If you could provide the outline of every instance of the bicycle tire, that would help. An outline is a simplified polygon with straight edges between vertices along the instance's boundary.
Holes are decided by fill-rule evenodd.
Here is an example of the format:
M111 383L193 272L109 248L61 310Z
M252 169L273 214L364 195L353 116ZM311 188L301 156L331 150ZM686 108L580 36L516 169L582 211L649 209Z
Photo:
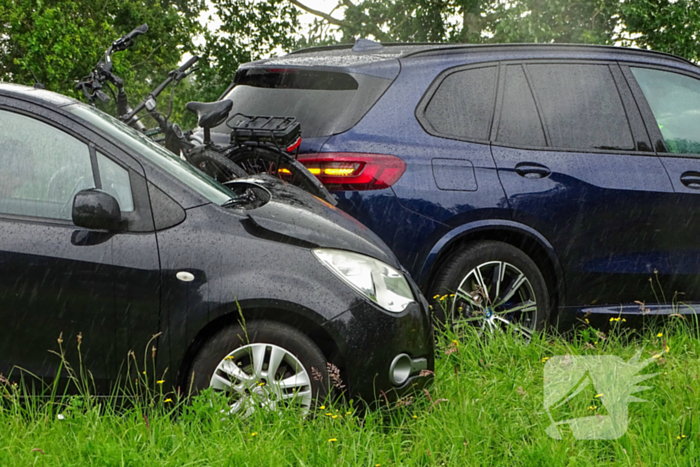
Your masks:
M269 174L304 190L334 206L337 204L337 200L326 188L305 166L295 159L280 151L272 148L241 145L225 155L251 175L260 174Z
M248 176L248 172L236 163L221 154L211 150L203 150L192 154L188 157L188 161L203 172L220 182L225 183L234 179L241 178Z

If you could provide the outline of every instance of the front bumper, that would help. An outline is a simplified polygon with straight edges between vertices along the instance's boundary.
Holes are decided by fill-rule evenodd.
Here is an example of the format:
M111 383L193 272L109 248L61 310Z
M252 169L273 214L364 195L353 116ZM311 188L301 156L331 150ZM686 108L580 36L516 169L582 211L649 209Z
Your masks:
M389 402L406 394L424 387L431 381L434 368L434 348L433 331L428 310L428 304L413 282L409 280L419 302L410 304L401 314L387 312L367 300L358 301L352 308L327 322L324 326L337 342L343 359L343 372L351 398L361 399L370 404L374 402ZM390 368L395 358L401 354L405 354L415 361L425 360L425 364L417 365L405 382L399 385L392 382ZM428 371L419 371L424 366Z

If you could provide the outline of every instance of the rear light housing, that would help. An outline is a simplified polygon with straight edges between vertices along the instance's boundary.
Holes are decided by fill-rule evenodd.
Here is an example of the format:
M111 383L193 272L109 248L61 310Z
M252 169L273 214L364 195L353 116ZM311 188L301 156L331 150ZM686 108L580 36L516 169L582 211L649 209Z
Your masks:
M405 173L406 165L403 160L395 156L379 154L335 152L315 153L298 155L298 160L303 164L331 191L360 191L384 189L392 186Z

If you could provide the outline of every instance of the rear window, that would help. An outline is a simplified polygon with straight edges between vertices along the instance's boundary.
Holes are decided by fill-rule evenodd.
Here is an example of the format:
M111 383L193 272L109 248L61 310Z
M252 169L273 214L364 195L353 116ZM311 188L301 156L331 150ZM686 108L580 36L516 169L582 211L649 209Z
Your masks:
M232 115L240 113L245 115L295 117L300 121L303 136L309 138L338 134L353 128L390 85L393 80L363 75L337 72L291 69L271 69L249 68L238 71L235 80L235 86L223 97L233 102ZM223 133L227 133L231 130L224 123L212 131Z
M497 79L495 66L472 69L451 73L442 81L425 108L423 115L423 122L428 124L431 133L441 136L465 139L488 140L489 136L494 105Z

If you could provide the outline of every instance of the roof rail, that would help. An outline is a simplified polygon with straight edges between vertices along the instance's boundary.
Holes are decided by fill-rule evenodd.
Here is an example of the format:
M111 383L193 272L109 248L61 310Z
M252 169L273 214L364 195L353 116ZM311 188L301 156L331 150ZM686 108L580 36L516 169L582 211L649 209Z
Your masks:
M567 43L550 43L546 44L540 43L499 43L497 44L435 44L440 46L433 49L425 49L407 53L404 57L407 57L438 52L452 51L457 52L478 49L503 48L554 48L591 49L595 50L602 49L620 52L622 51L646 55L650 54L662 56L681 61L696 66L696 64L685 58L672 54L653 50L628 47L605 45L589 44Z
M398 42L394 43L380 43L384 47L413 46L421 46L428 47L419 50L407 52L403 57L408 57L449 51L450 52L471 51L483 49L516 48L554 48L591 49L595 50L604 49L619 52L624 51L628 53L634 53L647 55L651 54L677 60L691 65L698 66L698 65L685 58L669 53L646 49L605 45L566 43L509 43L487 44L464 44L404 42ZM352 49L355 44L339 44L339 45L312 47L291 52L290 54L301 54L332 50Z

